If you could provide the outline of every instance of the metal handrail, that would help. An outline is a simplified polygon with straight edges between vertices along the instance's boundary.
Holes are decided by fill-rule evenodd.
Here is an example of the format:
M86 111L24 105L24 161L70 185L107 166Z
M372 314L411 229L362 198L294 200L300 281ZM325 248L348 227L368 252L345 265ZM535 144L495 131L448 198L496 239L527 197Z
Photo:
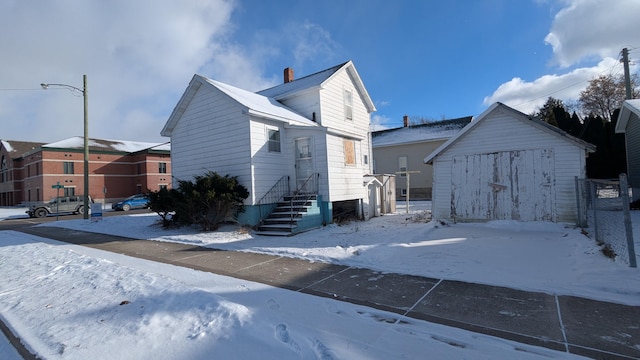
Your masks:
M284 197L290 193L289 176L284 175L262 196L262 198L256 203L260 210L260 223L277 205L277 203L284 199ZM264 214L262 204L275 204L267 213L266 215Z
M319 179L320 173L312 173L304 182L300 188L297 188L295 192L292 196L290 200L290 209L293 210L293 200L298 197L302 193L302 189L304 189L311 179L315 177ZM309 193L305 193L308 195L303 199L305 204L309 199L315 195L317 195L319 186L319 181L315 181L314 187L314 191ZM294 214L291 210L290 219L290 228L293 229L293 222Z

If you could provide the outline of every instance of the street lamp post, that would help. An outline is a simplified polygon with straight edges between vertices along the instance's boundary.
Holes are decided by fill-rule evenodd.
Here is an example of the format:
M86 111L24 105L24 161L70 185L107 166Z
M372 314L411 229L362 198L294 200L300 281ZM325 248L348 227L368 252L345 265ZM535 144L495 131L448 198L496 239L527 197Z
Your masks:
M84 151L84 189L83 217L85 220L89 218L88 214L89 212L89 203L88 199L89 193L89 158L88 135L88 103L87 80L87 75L83 75L83 87L82 89L66 84L58 84L50 83L52 84L42 83L41 85L43 89L47 89L51 86L57 86L69 88L80 92L83 94L84 102L84 145L83 143Z

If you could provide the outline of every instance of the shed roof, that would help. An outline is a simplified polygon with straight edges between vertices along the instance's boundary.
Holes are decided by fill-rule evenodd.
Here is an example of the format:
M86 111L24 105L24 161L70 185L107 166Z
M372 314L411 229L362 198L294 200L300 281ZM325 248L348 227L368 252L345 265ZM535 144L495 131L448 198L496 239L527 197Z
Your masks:
M471 121L472 116L443 120L416 125L376 131L372 132L372 147L380 147L438 140L447 139L455 135Z
M638 117L640 117L640 99L633 99L631 100L625 100L619 113L615 130L616 133L625 133L628 122L630 120L631 116L635 114Z
M424 159L424 163L431 164L434 158L450 147L462 138L469 132L485 120L493 112L501 110L508 112L516 118L524 121L528 121L528 124L535 126L553 135L564 139L573 143L577 146L581 147L590 152L594 152L597 147L580 139L572 136L566 132L556 127L529 115L527 115L508 106L500 102L496 102L476 118L475 118L454 136L435 150Z

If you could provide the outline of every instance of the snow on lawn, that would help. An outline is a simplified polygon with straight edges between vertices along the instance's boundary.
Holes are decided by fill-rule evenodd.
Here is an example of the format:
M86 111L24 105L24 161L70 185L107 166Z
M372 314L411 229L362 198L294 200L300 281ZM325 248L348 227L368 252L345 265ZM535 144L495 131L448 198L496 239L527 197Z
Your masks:
M2 231L0 240L0 316L42 359L173 359L246 358L357 359L463 358L475 359L567 359L580 357L413 319L374 309L271 287L265 285L59 242L12 231ZM256 236L240 228L228 226L217 232L202 233L188 229L163 230L157 225L158 215L104 217L101 221L65 220L43 224L140 238L189 243L224 249L259 252L372 268L380 270L470 281L565 294L572 294L636 305L640 304L638 271L604 257L591 239L580 234L580 230L553 223L492 222L487 224L454 224L447 226L425 221L425 210L430 206L427 202L413 204L408 215L401 206L398 213L342 226L332 225L291 237ZM0 359L15 359L10 350L0 340ZM17 217L15 209L0 209L0 218Z
M356 221L343 225L334 224L290 237L277 237L253 235L245 229L229 225L215 232L200 232L195 229L162 229L158 224L159 216L154 215L106 217L97 222L79 220L59 221L47 225L146 239L194 244L221 249L264 253L367 268L376 270L488 284L565 295L574 295L632 305L640 305L640 271L605 257L593 240L582 234L580 229L570 225L544 222L495 221L482 224L454 224L444 225L426 220L430 202L413 202L407 215L404 203L399 203L397 213L374 218L366 222ZM640 224L640 214L634 211L635 224Z

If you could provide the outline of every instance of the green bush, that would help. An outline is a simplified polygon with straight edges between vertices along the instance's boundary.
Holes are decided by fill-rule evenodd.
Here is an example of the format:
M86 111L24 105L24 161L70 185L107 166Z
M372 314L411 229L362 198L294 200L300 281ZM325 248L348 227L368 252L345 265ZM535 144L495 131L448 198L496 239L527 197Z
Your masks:
M249 195L248 190L238 182L237 177L221 176L214 172L209 171L203 175L195 176L194 181L178 180L178 189L169 191L157 191L157 198L152 199L150 206L153 211L158 212L163 219L163 226L167 220L167 216L172 210L176 213L171 217L171 223L180 226L198 224L203 231L209 231L216 230L222 222L235 217L243 210L243 202Z
M170 190L163 188L158 191L154 191L149 193L149 201L148 205L151 210L157 213L162 219L162 223L163 227L169 227L172 225L172 221L170 217L169 217L176 207L176 203L179 196L175 190Z

